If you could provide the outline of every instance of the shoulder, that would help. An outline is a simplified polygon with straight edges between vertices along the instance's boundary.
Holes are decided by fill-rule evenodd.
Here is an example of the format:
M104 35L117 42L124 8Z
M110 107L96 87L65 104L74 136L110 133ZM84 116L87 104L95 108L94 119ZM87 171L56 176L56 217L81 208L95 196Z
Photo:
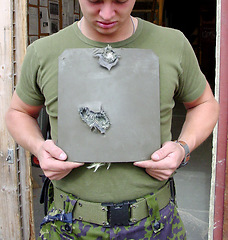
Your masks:
M29 45L27 49L26 58L29 59L35 63L35 62L40 66L46 66L53 63L54 62L58 61L58 57L60 56L65 49L74 48L77 43L76 36L74 28L76 23L73 24L63 29L56 33L46 37L37 40L30 45Z
M179 39L184 38L184 34L179 30L172 28L162 26L158 25L155 24L141 19L139 19L143 27L143 33L150 35L157 36L158 38L167 37L169 38L167 39Z
M179 30L167 27L160 26L150 22L140 19L139 20L139 26L141 26L141 32L139 37L143 43L143 44L154 47L155 48L161 49L165 49L169 51L173 49L175 51L179 52L183 47L185 42L188 41L182 32Z

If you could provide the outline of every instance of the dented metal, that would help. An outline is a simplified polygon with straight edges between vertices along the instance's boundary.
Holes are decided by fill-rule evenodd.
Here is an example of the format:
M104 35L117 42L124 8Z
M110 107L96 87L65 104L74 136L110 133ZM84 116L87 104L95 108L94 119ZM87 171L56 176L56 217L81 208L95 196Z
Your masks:
M95 49L93 53L93 54L95 57L99 57L99 64L104 67L108 69L110 71L112 67L116 65L119 60L120 56L114 51L110 45L106 46L108 47L103 48Z
M111 124L109 119L107 115L102 108L101 108L99 112L95 112L91 110L87 107L80 107L79 109L79 113L82 120L90 127L91 131L96 131L98 130L101 134L105 134L106 130L108 130L109 129Z

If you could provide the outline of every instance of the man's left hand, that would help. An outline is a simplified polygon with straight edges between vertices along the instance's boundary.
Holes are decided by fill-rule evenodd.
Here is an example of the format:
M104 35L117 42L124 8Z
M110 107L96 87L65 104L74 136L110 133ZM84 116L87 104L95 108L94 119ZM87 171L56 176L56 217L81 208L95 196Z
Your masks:
M146 172L151 176L161 181L169 179L169 178L179 166L184 158L185 153L184 148L177 143L170 141L169 142L165 142L162 147L151 155L151 160L142 161L138 162L135 162L134 165L138 167L145 168Z

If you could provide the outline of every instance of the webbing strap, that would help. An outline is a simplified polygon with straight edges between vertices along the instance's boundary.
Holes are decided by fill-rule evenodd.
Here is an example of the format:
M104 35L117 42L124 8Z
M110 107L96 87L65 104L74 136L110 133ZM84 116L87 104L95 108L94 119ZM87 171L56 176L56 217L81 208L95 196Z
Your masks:
M148 195L142 198L136 199L136 201L129 205L129 222L135 223L149 216L149 209L152 208L155 210L156 206L158 211L165 207L169 203L171 199L170 185L169 182L157 192L151 195ZM73 209L73 218L79 220L105 226L109 226L108 211L108 204L90 202L75 198L76 203ZM64 202L67 198L68 194L57 188L54 188L54 204L57 209L64 209ZM156 204L153 203L156 202Z

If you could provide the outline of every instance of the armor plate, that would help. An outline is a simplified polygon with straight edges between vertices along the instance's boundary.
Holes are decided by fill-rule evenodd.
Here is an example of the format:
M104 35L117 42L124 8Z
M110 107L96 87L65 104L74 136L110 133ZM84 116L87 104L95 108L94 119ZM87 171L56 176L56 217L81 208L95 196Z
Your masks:
M65 50L59 58L58 102L58 145L66 152L69 161L84 162L132 162L150 159L151 154L160 147L160 104L159 71L159 60L152 50L123 48L113 50L118 58L118 62L110 70L100 65L96 53L94 57L94 49L87 48L85 49L71 49ZM96 49L95 53L102 51L102 49Z

